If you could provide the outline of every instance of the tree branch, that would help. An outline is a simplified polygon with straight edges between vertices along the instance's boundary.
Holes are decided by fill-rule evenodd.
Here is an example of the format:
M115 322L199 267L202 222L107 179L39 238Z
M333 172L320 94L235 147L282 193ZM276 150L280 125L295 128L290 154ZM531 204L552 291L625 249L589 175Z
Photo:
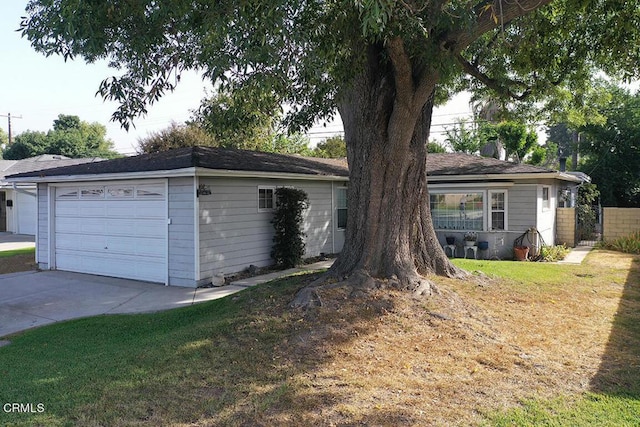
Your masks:
M458 62L466 73L474 77L488 87L492 89L502 96L508 97L520 101L526 99L531 93L531 87L528 87L525 83L510 80L506 86L499 81L490 77L468 61L459 53L454 56ZM510 90L509 85L526 87L526 89L519 95Z
M529 13L552 2L554 0L493 0L493 2L480 2L475 6L474 10L477 17L474 25L470 28L462 28L448 33L444 37L440 45L442 49L457 54L461 52L472 43L484 34L502 26L506 25L513 20Z
M403 40L399 37L395 37L387 42L387 48L394 70L394 77L396 93L396 100L409 106L413 100L413 70L411 61L405 49Z

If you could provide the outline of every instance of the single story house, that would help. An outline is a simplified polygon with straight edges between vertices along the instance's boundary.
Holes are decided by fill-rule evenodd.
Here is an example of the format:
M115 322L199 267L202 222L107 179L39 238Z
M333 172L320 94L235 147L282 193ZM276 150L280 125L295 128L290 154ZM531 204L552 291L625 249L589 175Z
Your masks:
M30 172L51 168L95 161L102 159L89 158L73 159L59 155L46 154L20 160L0 160L0 232L10 232L18 234L36 235L36 186L32 183L10 183L5 180L6 176L14 174Z
M275 188L291 185L307 192L310 202L305 214L303 228L306 235L306 256L340 252L344 242L348 169L345 161L206 147L189 147L164 152L18 174L9 178L12 183L36 183L38 198L37 212L36 257L40 267L136 279L190 287L211 283L214 278L240 271L250 265L270 266L273 229L270 222L275 204ZM447 234L476 231L484 235L504 235L504 245L531 226L544 232L546 243L553 244L554 215L558 192L577 186L580 180L569 174L496 160L458 154L432 154L428 161L431 196L430 202L436 227L443 243ZM458 213L464 201L464 214Z

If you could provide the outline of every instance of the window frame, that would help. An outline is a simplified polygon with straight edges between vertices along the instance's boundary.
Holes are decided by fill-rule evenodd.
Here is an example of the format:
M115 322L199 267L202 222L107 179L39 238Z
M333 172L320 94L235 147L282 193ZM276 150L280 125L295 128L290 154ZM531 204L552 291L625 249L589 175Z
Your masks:
M259 185L257 189L257 202L258 212L274 212L276 205L276 196L275 192L276 188L275 186L265 186ZM261 196L261 191L265 191L265 195L267 194L266 192L271 191L271 207L266 207L262 207L261 202L269 200L266 196L263 199ZM266 206L266 202L265 205Z
M482 197L482 212L483 216L482 225L482 229L472 229L462 228L458 229L438 228L434 220L434 230L446 232L460 232L473 231L478 232L497 231L504 232L509 231L508 216L508 191L506 188L484 189L477 189L471 187L463 189L439 189L429 191L429 199L431 215L433 220L433 213L431 209L431 201L430 197L433 195L441 195L480 194ZM493 229L492 216L494 212L504 212L504 229ZM492 209L492 198L493 194L504 194L504 209L500 210L496 210Z
M486 207L487 211L487 231L509 231L508 222L508 191L505 189L497 189L493 190L487 190L487 203ZM504 229L493 228L492 214L495 212L502 212L504 215ZM493 209L492 202L492 198L494 194L504 194L504 205L503 209Z
M549 186L542 186L541 189L541 205L542 211L547 211L551 209L551 187ZM546 193L546 200L545 197L545 191Z
M470 188L463 189L446 189L430 190L428 203L430 208L431 217L434 225L434 229L449 232L457 232L474 231L476 232L485 231L486 225L486 217L487 213L486 202L487 193L486 190ZM441 195L445 196L450 195L480 195L482 199L482 219L480 222L480 228L437 228L434 220L433 211L431 204L431 195Z
M336 191L335 195L336 199L335 209L336 221L336 230L346 230L346 223L348 216L347 187L336 187ZM340 226L340 218L339 211L345 211L346 213L345 217L345 222L344 226ZM342 199L337 195L341 192L344 192L344 207L341 207L339 201Z
M85 187L80 187L79 192L79 198L85 200L89 199L90 200L98 200L105 199L105 186L93 186L89 187L87 186Z

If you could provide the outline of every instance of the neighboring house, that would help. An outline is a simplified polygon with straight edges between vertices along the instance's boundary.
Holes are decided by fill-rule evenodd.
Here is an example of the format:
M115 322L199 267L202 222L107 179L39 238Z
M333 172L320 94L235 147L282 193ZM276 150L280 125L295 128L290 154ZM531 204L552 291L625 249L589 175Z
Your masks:
M275 204L275 188L291 185L308 193L310 204L305 213L303 230L306 234L306 257L342 250L346 220L346 195L348 172L345 161L206 147L189 147L158 153L15 175L9 179L16 183L37 183L38 201L37 261L42 269L57 269L129 278L189 287L210 283L214 277L238 272L250 265L270 266L273 228L270 222ZM505 244L528 228L553 229L557 192L567 187L575 187L580 180L564 173L490 159L456 154L429 155L431 204L438 233L443 243L445 234L470 230L505 236ZM453 215L452 207L459 209L465 196L465 216Z
M13 184L5 181L5 177L9 175L37 171L44 169L90 162L102 159L93 158L71 159L64 156L47 154L20 160L0 160L0 232L7 232L32 235L36 235L36 186L32 183L25 183Z

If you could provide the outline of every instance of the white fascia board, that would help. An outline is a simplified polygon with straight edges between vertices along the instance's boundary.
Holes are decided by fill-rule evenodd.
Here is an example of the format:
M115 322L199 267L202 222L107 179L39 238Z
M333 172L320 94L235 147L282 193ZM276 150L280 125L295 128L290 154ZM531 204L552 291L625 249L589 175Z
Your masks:
M348 177L341 176L321 175L313 175L290 173L281 173L250 171L222 170L217 170L198 167L199 168L192 167L183 169L118 173L98 174L90 174L51 176L35 177L24 177L7 179L8 182L23 183L30 183L45 182L50 183L73 182L103 181L137 179L164 178L188 176L225 177L261 178L289 179L323 181L348 181Z
M511 181L499 182L472 182L458 183L444 182L440 183L429 180L427 183L429 189L452 188L456 189L473 188L504 188L511 187L515 185L515 183Z
M191 167L182 169L151 171L117 173L99 174L88 174L35 177L26 177L7 179L8 182L24 182L33 183L42 182L51 183L74 182L105 181L139 179L152 179L150 178L160 179L173 177L194 176L196 168Z
M12 183L4 183L0 184L0 188L21 189L27 190L31 190L36 189L36 184L34 183L21 183L19 184L14 182Z
M481 182L485 182L489 180L506 180L511 181L545 179L555 179L579 183L583 181L577 177L569 174L558 172L549 172L547 173L534 173L512 174L497 174L475 175L451 175L427 176L428 182L435 183L442 181L448 182L461 181L471 182L476 181Z
M328 175L315 175L292 173L271 172L251 171L223 170L200 168L196 168L196 175L204 177L225 177L248 178L261 178L282 179L301 180L324 181L348 181L349 177Z

